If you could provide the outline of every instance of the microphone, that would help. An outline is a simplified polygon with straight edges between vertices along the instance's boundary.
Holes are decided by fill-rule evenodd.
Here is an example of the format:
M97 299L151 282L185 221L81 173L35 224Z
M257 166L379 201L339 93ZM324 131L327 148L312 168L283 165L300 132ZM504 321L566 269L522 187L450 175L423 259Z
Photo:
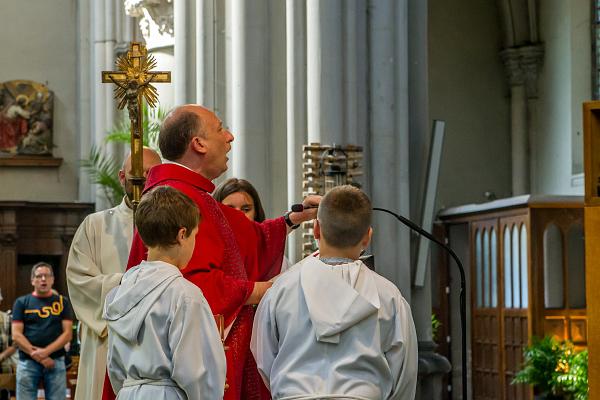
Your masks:
M299 203L297 204L293 204L291 207L291 211L294 212L301 212L306 209L318 208L318 206L304 206L303 204Z
M403 224L407 226L411 229L442 247L455 261L459 270L460 276L460 304L461 336L461 354L462 358L461 362L462 368L462 395L465 400L467 397L467 373L466 318L466 301L465 297L466 281L464 268L460 260L453 250L447 245L436 238L430 233L423 229L412 221L403 216L383 208L374 207L373 211L381 211L390 214Z

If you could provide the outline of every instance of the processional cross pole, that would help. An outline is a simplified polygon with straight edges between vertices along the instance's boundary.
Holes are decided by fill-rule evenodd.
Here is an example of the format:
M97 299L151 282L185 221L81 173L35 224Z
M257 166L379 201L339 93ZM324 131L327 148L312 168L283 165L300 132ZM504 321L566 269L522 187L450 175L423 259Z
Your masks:
M133 199L130 199L135 210L140 200L145 180L143 173L143 120L142 105L145 98L149 107L155 108L158 98L158 93L152 83L166 83L171 82L171 73L167 71L151 71L156 65L156 60L152 55L148 55L145 45L138 42L132 42L126 54L119 57L116 63L118 71L102 71L102 83L113 83L117 86L115 90L115 99L119 99L118 110L127 107L130 121L132 172L130 180L133 186Z

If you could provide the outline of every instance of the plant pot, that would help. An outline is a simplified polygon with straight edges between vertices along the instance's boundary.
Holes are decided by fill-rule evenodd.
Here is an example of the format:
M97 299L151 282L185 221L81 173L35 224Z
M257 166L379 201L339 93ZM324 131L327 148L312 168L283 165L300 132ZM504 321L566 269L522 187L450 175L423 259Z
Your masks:
M566 400L567 398L563 396L559 396L543 393L545 394L542 394L534 395L534 400Z

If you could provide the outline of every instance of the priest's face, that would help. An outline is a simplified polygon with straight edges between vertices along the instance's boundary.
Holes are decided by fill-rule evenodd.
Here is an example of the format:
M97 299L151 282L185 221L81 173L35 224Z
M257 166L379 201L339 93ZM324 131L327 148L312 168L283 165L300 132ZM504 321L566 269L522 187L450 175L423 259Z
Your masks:
M202 121L202 132L193 139L201 142L203 162L203 173L207 179L213 180L223 174L228 168L227 163L229 159L227 155L231 149L231 143L234 139L233 135L229 131L216 116L215 114L205 109L197 109Z

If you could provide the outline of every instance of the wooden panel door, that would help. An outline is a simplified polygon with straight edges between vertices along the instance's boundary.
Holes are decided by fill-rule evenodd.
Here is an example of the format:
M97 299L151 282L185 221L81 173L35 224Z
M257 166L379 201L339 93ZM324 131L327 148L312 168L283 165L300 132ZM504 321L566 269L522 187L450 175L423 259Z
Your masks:
M472 274L472 366L473 400L503 399L502 346L500 330L499 283L499 270L497 217L489 220L476 221L471 224Z
M501 311L501 338L503 345L503 352L502 350L504 395L505 399L523 400L531 398L531 391L527 385L515 385L511 383L516 373L522 368L523 358L523 349L527 346L531 331L529 313L531 301L531 292L529 242L529 235L528 214L510 217L500 218L499 223L500 240L501 280L499 287L501 291L500 297Z

